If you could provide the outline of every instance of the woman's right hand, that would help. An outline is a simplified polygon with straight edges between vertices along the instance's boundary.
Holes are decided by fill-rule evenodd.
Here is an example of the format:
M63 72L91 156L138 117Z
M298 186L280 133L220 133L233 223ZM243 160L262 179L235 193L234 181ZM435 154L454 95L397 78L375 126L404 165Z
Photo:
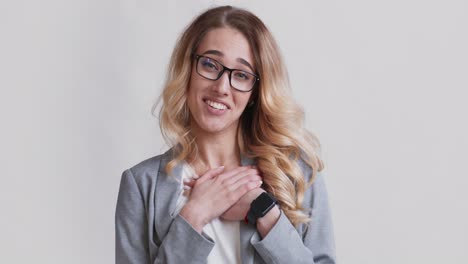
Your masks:
M233 205L246 193L261 186L261 179L258 170L254 169L248 166L238 167L224 173L224 167L217 168L208 170L205 174L195 181L191 189L191 193L187 202L179 214L201 234L203 227L213 219L221 215Z

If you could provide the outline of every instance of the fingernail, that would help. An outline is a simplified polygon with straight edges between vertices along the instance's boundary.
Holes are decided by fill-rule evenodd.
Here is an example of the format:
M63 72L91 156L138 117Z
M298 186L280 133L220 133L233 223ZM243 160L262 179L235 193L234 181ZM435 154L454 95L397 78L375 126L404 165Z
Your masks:
M193 178L194 179L198 179L200 177L197 175L193 175L192 179Z
M192 180L190 179L184 179L183 181L184 183L188 183Z
M259 183L260 187L263 183L263 181L260 180Z
M190 186L184 185L183 188L185 190L189 190L192 188Z
M224 169L224 166L221 166L217 168L219 170Z

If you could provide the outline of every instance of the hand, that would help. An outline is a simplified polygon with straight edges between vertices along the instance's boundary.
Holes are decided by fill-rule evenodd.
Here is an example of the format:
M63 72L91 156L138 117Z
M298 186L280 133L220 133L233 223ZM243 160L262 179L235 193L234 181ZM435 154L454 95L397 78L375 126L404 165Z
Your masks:
M185 179L183 183L184 183L184 189L186 190L190 190L194 187L195 183L201 184L203 182L209 179L210 179L210 177L207 177L201 178L197 175L194 175L193 177L189 179ZM260 173L257 168L258 167L250 165L248 166L244 166L244 168L247 168L255 170L250 172L253 174L259 175L259 177L257 179L261 181L262 180L262 176L260 176ZM216 176L216 175L213 175L211 178L217 177ZM209 170L205 173L207 173L211 170Z
M235 221L243 221L249 210L252 202L254 200L262 193L266 191L259 187L252 190L248 192L244 195L231 207L221 215L221 218L226 220Z
M260 177L257 170L249 167L239 167L223 173L224 167L209 170L191 185L193 186L187 202L180 212L180 215L196 229L200 233L205 225L213 219L218 217L228 209L242 197L247 192L260 186L261 182Z
M243 221L248 212L250 208L251 202L258 197L262 193L266 191L259 187L252 190L243 195L237 202L221 215L222 219L233 221ZM190 190L196 182L201 183L208 178L203 179L199 179L197 175L193 179L189 179L184 182L184 189ZM251 167L255 169L257 174L260 172L255 167Z

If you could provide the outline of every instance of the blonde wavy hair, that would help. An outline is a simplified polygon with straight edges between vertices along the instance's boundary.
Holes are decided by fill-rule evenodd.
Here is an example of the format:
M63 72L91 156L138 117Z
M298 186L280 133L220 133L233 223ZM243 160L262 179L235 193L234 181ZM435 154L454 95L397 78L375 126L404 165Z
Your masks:
M256 159L257 166L263 175L264 188L277 198L280 206L288 218L296 226L311 220L302 204L305 191L313 182L318 172L325 168L319 156L320 143L316 137L304 128L304 112L293 99L285 66L278 47L272 35L262 21L251 12L230 6L223 6L210 9L199 15L185 30L179 39L171 57L165 86L161 95L152 110L156 111L157 106L161 104L159 113L160 127L162 134L169 146L173 147L174 156L165 169L169 174L179 162L197 157L198 150L190 128L190 115L187 103L187 95L194 53L207 32L215 28L228 27L235 29L242 33L249 42L260 79L252 95L255 104L246 108L240 118L238 133L238 144L242 155ZM312 168L312 176L304 175L298 164L300 158Z

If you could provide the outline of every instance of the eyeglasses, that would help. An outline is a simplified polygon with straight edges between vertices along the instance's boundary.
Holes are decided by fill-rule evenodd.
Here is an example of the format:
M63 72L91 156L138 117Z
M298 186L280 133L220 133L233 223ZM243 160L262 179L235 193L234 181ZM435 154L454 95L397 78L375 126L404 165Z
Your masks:
M256 82L260 80L258 76L254 74L242 70L236 69L232 69L228 68L219 62L211 58L205 56L199 55L195 55L196 61L197 61L196 68L197 73L201 76L209 80L218 80L222 76L225 71L229 71L229 81L232 88L241 92L248 92L252 90L255 86Z

